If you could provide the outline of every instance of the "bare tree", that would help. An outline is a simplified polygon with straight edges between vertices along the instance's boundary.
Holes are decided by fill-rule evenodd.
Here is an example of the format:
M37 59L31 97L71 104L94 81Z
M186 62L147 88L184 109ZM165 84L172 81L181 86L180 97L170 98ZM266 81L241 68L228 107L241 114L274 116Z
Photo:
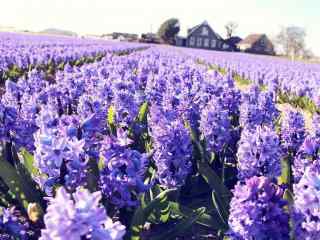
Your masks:
M227 32L227 38L228 38L232 37L235 31L238 27L238 24L235 22L232 21L228 22L225 26L225 28Z
M277 42L282 48L286 56L291 57L293 61L297 56L303 56L306 47L305 46L305 41L306 33L305 29L300 27L294 26L290 26L288 27L283 27L277 37Z

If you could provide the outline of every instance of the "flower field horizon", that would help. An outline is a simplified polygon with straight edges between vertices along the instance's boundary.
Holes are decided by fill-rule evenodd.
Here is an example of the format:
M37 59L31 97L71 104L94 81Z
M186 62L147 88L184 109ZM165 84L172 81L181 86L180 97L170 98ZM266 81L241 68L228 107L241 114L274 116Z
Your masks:
M123 239L142 240L199 239L228 240L320 240L320 64L295 62L280 58L249 54L201 50L158 45L11 33L0 33L0 239L13 240L90 240L119 240Z

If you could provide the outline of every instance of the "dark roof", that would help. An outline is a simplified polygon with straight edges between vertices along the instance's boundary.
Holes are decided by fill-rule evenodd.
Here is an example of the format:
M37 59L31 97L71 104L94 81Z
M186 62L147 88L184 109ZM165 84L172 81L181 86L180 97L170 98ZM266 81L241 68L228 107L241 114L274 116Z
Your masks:
M230 45L234 46L238 44L238 43L242 41L242 39L240 37L236 36L232 37L231 37L227 39L225 39L225 42Z
M192 28L188 29L187 36L189 36L191 34L200 27L204 25L208 26L218 38L223 39L219 34L214 31L208 23L209 22L206 21L202 22L203 23L197 25Z
M199 24L189 29L188 30L188 34L199 27L201 24Z
M188 30L188 36L190 34L201 26L204 25L208 25L208 23L209 22L206 21L202 22L202 23L195 26L189 29Z
M248 44L252 45L258 41L261 37L265 35L266 34L250 34L252 35L248 35L246 38L239 42L239 44Z

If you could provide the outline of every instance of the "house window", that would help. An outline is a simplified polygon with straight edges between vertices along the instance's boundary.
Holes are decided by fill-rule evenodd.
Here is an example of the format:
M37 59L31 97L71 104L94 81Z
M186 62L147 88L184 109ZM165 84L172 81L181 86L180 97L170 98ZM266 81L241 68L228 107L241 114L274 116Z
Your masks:
M207 36L208 34L208 28L207 27L203 27L202 30L202 35Z
M211 41L211 46L212 48L216 48L216 43L218 42L214 39L212 40Z
M206 38L204 40L204 47L209 47L209 40L210 39Z
M189 44L190 46L194 46L195 44L195 37L190 37Z
M266 42L264 38L263 37L260 41L260 45L263 46L267 45L266 44Z
M201 47L202 45L202 38L197 38L197 47Z
M228 49L229 45L228 45L224 43L222 47L224 49Z

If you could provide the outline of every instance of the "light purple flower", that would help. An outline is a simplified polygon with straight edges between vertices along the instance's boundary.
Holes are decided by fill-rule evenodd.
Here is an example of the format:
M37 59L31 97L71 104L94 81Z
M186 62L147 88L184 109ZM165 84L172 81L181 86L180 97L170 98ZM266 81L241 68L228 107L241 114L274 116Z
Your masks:
M46 227L42 231L40 240L52 240L56 239L67 240L80 240L84 237L88 237L89 239L106 240L121 240L125 233L125 227L119 222L114 222L108 217L104 208L100 203L102 197L100 192L90 193L87 189L77 188L76 193L71 194L67 193L65 189L62 187L57 190L55 198L51 198L44 219Z
M303 236L303 239L309 240L320 239L320 210L319 212L320 204L320 169L319 165L313 164L306 168L304 173L300 181L293 186L294 192L294 209L296 216L295 231L299 234Z
M279 187L267 178L262 176L263 177L253 177L246 180L244 184L238 183L233 192L234 195L231 201L230 206L229 224L230 228L228 235L229 235L231 239L238 240L249 240L253 239L266 240L289 240L289 218L288 214L283 207L287 206L287 202L282 198L283 193L280 187Z

